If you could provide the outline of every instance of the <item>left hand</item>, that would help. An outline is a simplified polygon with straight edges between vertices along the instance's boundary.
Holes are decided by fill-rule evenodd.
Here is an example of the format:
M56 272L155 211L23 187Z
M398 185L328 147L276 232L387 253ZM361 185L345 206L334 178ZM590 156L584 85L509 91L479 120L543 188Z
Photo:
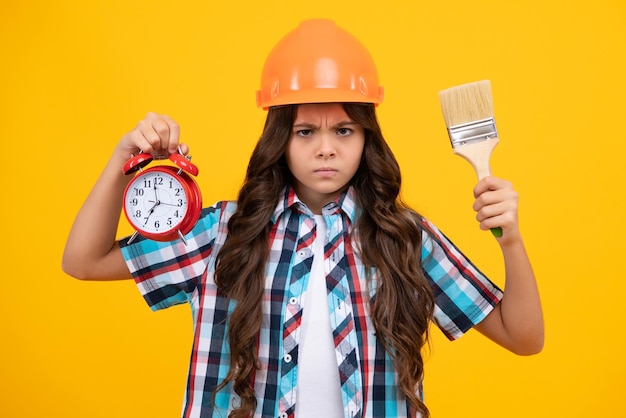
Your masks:
M475 200L472 208L476 211L476 218L479 223L482 230L487 230L497 227L501 227L503 232L502 237L497 238L498 242L503 245L519 240L520 236L518 222L518 195L510 182L493 176L487 176L480 180L474 188L474 194Z

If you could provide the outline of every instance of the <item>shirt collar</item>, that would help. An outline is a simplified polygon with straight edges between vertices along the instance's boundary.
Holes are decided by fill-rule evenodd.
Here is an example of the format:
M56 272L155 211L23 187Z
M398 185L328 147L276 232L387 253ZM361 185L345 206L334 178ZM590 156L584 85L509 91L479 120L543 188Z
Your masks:
M354 223L357 213L356 196L353 188L351 186L333 201L329 203L322 208L322 215L327 216L335 214L341 211L349 218L350 223ZM277 205L271 219L272 223L276 223L283 214L289 209L312 216L314 215L310 210L299 198L292 187L288 186L283 191L282 198Z

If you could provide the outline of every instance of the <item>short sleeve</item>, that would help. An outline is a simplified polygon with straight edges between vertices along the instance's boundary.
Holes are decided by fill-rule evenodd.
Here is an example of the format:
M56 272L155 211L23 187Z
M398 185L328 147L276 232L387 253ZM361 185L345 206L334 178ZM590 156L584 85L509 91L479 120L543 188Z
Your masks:
M430 279L435 298L435 306L434 319L438 326L450 340L459 338L475 325L484 319L502 299L503 293L501 289L487 278L439 229L427 220L423 220L422 263L425 274Z
M181 239L165 242L159 242L138 237L129 245L127 237L119 241L123 256L140 292L150 307L154 311L190 301L199 285L212 257L215 240L221 229L226 227L220 219L223 214L222 207L226 204L222 202L211 207L203 209L200 219L194 228L185 236L186 244Z

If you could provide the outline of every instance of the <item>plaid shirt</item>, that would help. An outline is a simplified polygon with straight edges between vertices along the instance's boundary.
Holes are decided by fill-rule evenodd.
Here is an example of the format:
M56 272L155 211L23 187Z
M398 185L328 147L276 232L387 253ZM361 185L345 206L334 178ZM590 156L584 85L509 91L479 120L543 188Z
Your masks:
M187 237L187 246L180 240L165 243L139 239L127 246L125 239L120 241L123 255L144 298L154 311L182 303L190 303L195 332L182 417L226 417L238 398L230 386L217 393L214 405L211 401L213 390L226 376L229 368L228 319L236 303L224 297L214 284L215 258L227 235L227 222L236 209L236 202L223 201L203 210L200 221ZM376 338L367 307L369 297L364 267L350 239L351 226L357 213L353 192L351 188L336 201L325 206L322 213L327 225L324 262L328 294L329 314L340 378L345 418L366 417L409 416L406 399L399 393L392 361ZM306 303L306 291L313 258L312 245L316 232L314 216L292 191L288 190L274 212L270 239L271 251L267 265L262 327L260 331L258 353L260 368L255 375L254 388L258 403L254 417L294 418L298 365L298 349L302 311ZM433 286L436 298L435 321L449 339L458 338L486 316L501 299L503 293L481 273L451 242L425 219L421 226L423 231L422 266Z

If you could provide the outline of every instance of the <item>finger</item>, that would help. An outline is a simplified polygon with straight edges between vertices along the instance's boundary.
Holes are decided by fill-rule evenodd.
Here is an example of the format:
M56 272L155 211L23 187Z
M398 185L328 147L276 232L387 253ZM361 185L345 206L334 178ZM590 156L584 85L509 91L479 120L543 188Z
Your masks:
M473 210L478 211L485 206L497 204L507 199L506 194L499 190L495 191L488 191L484 192L477 196L473 204Z
M167 149L168 153L171 154L175 153L178 151L180 136L180 127L173 119L166 115L163 115L162 120L167 126L167 129L169 133L168 139L168 143L165 145L164 143L164 149Z
M512 200L517 201L518 195L516 191L512 187L511 183L504 181L502 181L497 184L491 183L477 185L475 189L475 195L474 210L478 210L481 206L492 204L506 200ZM488 186L491 185L491 188L487 188L483 190L483 186Z
M513 212L506 211L496 216L490 216L480 220L479 223L481 230L487 230L498 227L502 228L503 230L507 230L516 229L517 218ZM477 220L481 217L477 215Z
M481 229L490 229L496 227L500 227L508 229L516 226L518 213L517 200L515 199L508 199L494 204L486 205L477 210L476 219L480 224Z
M474 188L474 197L477 197L484 193L488 191L493 191L502 189L511 188L512 190L512 184L505 180L492 176L487 176L482 179L478 182Z
M189 153L190 149L188 145L183 143L179 143L179 147L180 151L181 154L187 156Z
M156 135L158 139L155 140L155 150L169 150L170 145L172 142L176 144L174 148L178 145L178 132L172 132L168 117L160 115L157 116L149 119L151 128ZM172 138L172 134L174 134L175 138Z
M505 202L499 202L501 203L487 205L480 207L476 212L476 220L481 223L487 219L495 217L500 215L504 213L508 208Z
M138 146L145 152L150 152L156 154L163 150L168 151L171 143L177 144L172 148L176 148L178 141L178 126L169 117L150 112L145 118L138 123L136 130L140 137Z
M161 139L158 132L154 129L153 125L156 118L153 114L148 114L144 119L139 122L135 130L135 131L139 133L139 139L140 143L136 144L145 152L155 152L161 150Z

